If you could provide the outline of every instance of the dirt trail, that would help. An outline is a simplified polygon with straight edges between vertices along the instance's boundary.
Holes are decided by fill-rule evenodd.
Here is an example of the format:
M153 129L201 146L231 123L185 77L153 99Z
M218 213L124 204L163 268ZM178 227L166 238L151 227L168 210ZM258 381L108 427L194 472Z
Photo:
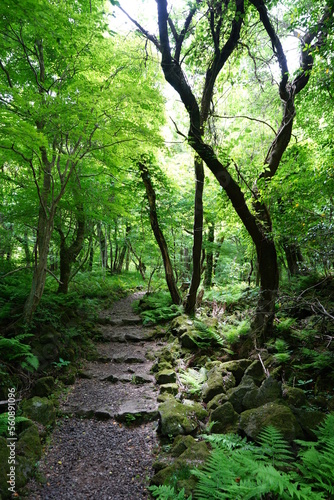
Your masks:
M152 353L162 347L162 342L153 342L153 331L140 325L140 318L133 313L131 303L141 296L137 293L114 304L113 308L102 313L100 319L104 342L96 345L100 356L97 362L86 362L80 377L72 387L66 399L60 406L64 416L59 420L51 438L51 443L41 461L39 469L46 478L46 482L43 486L35 481L31 481L29 499L82 499L140 500L150 498L147 489L148 480L152 473L152 464L157 443L156 430L158 413L156 400L158 393L153 377L150 373ZM126 425L138 419L146 422L133 426Z

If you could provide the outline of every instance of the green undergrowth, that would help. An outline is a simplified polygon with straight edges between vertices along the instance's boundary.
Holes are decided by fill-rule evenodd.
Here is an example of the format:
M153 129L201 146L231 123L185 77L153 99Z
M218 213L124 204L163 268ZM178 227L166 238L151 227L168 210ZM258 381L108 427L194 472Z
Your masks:
M191 474L197 478L198 482L192 496L185 496L184 490L177 491L177 486L173 484L149 487L153 497L159 500L187 499L200 500L214 499L219 500L232 500L265 499L269 498L285 500L328 500L334 498L334 414L329 414L316 432L317 440L311 442L299 440L295 440L294 449L299 450L295 453L290 445L276 428L272 426L265 427L260 434L256 443L235 434L214 434L201 436L210 444L212 449L209 457L201 469L195 468L191 470Z
M166 322L181 314L182 314L182 306L180 306L173 304L170 295L167 291L158 291L160 292L147 293L134 307L135 311L141 316L144 325L151 324L156 324Z

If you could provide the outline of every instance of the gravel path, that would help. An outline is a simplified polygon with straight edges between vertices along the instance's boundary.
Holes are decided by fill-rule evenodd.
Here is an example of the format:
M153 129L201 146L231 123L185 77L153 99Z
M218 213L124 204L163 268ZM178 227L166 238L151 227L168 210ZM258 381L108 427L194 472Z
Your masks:
M51 437L51 441L40 463L39 470L46 479L44 486L33 479L28 486L30 490L29 499L42 500L90 499L137 500L150 498L147 488L149 479L153 474L152 465L158 444L156 433L157 405L156 397L158 393L150 369L153 363L146 358L148 351L152 360L152 353L161 346L161 342L152 342L152 331L140 325L140 319L132 311L131 304L141 294L135 294L116 303L111 310L103 311L100 319L103 324L103 334L106 341L97 346L100 356L99 362L87 362L81 374L82 378L77 380L61 407L64 417L59 420ZM128 427L125 422L137 418L140 413L148 422Z

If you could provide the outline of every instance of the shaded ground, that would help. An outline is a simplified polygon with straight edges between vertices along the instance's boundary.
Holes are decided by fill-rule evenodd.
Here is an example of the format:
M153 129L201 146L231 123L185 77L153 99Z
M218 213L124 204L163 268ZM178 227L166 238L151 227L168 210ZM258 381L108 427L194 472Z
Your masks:
M29 499L88 499L137 500L149 498L147 487L149 479L153 474L152 467L157 440L156 434L157 404L156 398L158 393L150 372L152 355L160 346L156 343L145 339L152 338L152 331L142 326L139 318L132 311L131 304L140 294L135 294L116 303L111 310L105 311L101 314L102 330L105 342L96 346L100 355L98 362L87 362L81 372L81 378L77 380L61 406L64 417L58 421L57 426L51 437L51 443L41 461L39 469L46 482L43 486L35 480L31 481ZM135 426L130 424L138 418L146 421Z

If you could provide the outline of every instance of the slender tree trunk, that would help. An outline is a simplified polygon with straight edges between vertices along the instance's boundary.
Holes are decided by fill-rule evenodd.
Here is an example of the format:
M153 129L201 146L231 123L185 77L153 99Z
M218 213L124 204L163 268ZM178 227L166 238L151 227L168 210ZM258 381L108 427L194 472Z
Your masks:
M211 288L212 284L213 268L213 250L212 246L214 242L215 230L214 222L209 224L208 241L208 248L206 254L206 262L205 281L205 285L207 288Z
M175 280L173 269L169 255L166 241L159 225L156 209L156 196L147 167L143 162L138 162L138 166L140 171L143 182L145 186L150 209L150 221L153 232L160 249L164 265L167 285L169 289L172 300L174 304L181 304L181 299Z
M53 217L51 213L48 217L44 209L40 206L36 245L37 253L33 274L32 283L29 295L24 305L23 318L24 322L29 323L42 297L44 290L47 271L47 263L51 238L53 230Z
M122 271L124 261L126 253L128 249L128 236L130 232L131 228L132 227L127 225L126 227L125 238L123 246L121 251L120 254L116 270L117 274L120 274Z
M71 268L77 257L83 247L85 232L85 221L83 209L81 205L78 209L77 220L77 225L75 237L71 245L69 246L66 245L66 238L62 230L59 227L58 231L60 235L61 242L60 243L60 281L57 293L66 294L68 293L68 288L70 280Z
M196 303L197 291L199 287L201 278L201 259L203 235L203 198L204 176L204 168L202 159L196 155L195 162L196 190L195 188L194 222L193 253L193 269L191 282L185 305L185 311L188 315L194 313Z

